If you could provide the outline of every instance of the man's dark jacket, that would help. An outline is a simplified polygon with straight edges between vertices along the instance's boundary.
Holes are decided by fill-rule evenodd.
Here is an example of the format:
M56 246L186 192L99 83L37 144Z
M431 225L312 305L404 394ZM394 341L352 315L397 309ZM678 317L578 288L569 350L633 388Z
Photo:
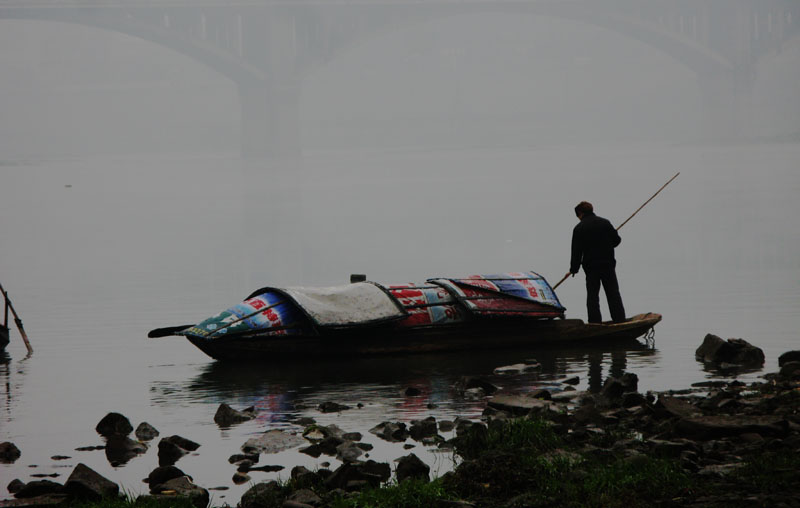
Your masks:
M608 220L589 212L584 215L579 224L576 225L573 231L570 269L570 273L577 273L581 264L586 270L610 268L615 266L614 248L621 243L621 238L615 229Z

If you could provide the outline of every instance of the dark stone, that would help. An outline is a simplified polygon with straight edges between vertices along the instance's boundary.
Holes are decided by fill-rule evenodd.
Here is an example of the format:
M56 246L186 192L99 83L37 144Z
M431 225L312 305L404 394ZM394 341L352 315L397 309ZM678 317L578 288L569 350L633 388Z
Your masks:
M135 431L135 435L139 440L144 441L149 441L153 439L159 435L159 431L146 422L141 422L137 427Z
M233 475L232 479L233 483L237 485L240 485L247 482L251 480L250 476L244 473L238 471Z
M25 483L18 479L15 479L11 481L7 487L8 492L12 494L14 494L20 491L25 485Z
M0 445L0 463L13 463L21 456L21 452L13 443L9 442L2 442Z
M230 426L234 424L239 423L253 419L255 416L254 408L248 408L243 411L239 411L235 410L223 402L219 407L214 417L214 421L220 426Z
M123 465L136 456L147 452L147 445L131 439L122 435L111 435L107 437L105 452L107 459L112 466L116 466Z
M168 466L173 465L188 452L176 444L165 439L162 439L158 444L158 460L159 466Z
M497 386L479 377L465 376L467 377L462 377L457 386L463 391L474 388L481 388L485 394L490 395L494 393L498 390Z
M621 376L620 380L623 386L625 392L636 392L638 389L638 376L634 373L626 372Z
M290 495L287 501L297 503L303 506L312 506L312 507L321 505L323 501L316 493L309 489L298 489ZM284 504L284 508L288 505Z
M404 391L404 395L407 396L412 397L419 396L423 393L422 392L419 388L413 387L409 387Z
M261 454L255 454L235 454L228 458L228 462L231 464L235 464L246 460L256 464L259 460Z
M329 401L319 404L318 408L322 413L338 412L351 409L350 406L338 404L334 402Z
M795 379L800 377L800 361L791 361L783 364L781 368L779 373L779 377L787 379Z
M115 483L109 480L82 463L79 463L73 470L65 484L66 492L71 496L78 499L93 501L99 501L104 498L113 498L119 496L119 486Z
M435 417L429 417L422 420L416 420L411 422L411 426L409 430L410 437L416 441L421 441L423 438L437 435L438 429Z
M430 467L419 459L416 455L412 453L404 457L397 459L396 475L398 483L400 483L410 478L419 479L425 481L429 480Z
M617 378L607 378L601 390L600 394L604 397L610 400L615 400L620 399L625 391L625 387L621 380Z
M95 429L101 436L108 437L114 435L126 436L132 432L133 428L129 420L121 414L115 412L111 412L101 419Z
M279 465L263 465L265 466L252 467L248 470L250 471L273 472L282 471L286 467Z
M37 480L29 482L14 494L14 498L23 499L32 498L40 496L55 494L65 494L64 485L48 480Z
M336 457L340 460L345 463L350 462L356 462L359 458L364 452L362 449L351 442L344 442L336 448Z
M722 363L743 366L759 366L763 365L765 358L763 351L759 348L754 346L742 339L731 338L726 341L712 334L707 334L702 344L696 351L695 355L697 359L707 363L718 364Z
M211 496L207 490L196 485L192 482L188 476L181 476L183 477L174 478L160 485L158 491L154 494L163 494L165 492L170 492L170 495L164 497L154 496L159 499L167 499L176 497L183 498L188 498L196 508L207 508Z
M384 422L369 430L369 432L374 434L383 439L390 442L404 442L410 435L406 428L405 424L401 422L394 423L390 422Z
M378 487L381 481L379 476L366 470L359 464L345 463L337 469L324 480L325 485L330 489L345 489L349 482L365 480L374 487Z
M169 442L173 443L185 450L189 451L193 451L197 450L201 445L190 440L177 435L174 435L163 439Z
M156 487L172 479L185 476L185 472L174 466L162 466L153 470L149 475L147 481L151 488Z
M644 405L647 403L645 396L637 392L629 392L623 394L621 402L622 406L626 408L629 408L637 406Z
M47 495L36 496L28 498L15 499L4 501L0 501L0 507L5 508L47 508L60 506L68 501L68 496L65 494L45 494Z
M550 391L546 389L536 389L528 393L528 396L532 398L544 400L552 400L552 396Z
M563 383L570 385L576 385L580 383L580 379L578 376L574 376L563 380Z
M51 459L55 461L59 461L71 459L71 457L70 456L60 455L53 455L55 456L51 456Z
M294 481L295 485L299 488L312 488L322 483L322 478L317 473L313 472L302 466L296 466L290 471L290 476Z
M276 481L269 481L256 484L243 494L239 503L238 508L262 508L266 506L279 506L283 500L283 496L281 487Z
M778 363L779 367L783 367L785 363L794 362L800 362L800 350L789 351L784 353L780 355L778 359Z

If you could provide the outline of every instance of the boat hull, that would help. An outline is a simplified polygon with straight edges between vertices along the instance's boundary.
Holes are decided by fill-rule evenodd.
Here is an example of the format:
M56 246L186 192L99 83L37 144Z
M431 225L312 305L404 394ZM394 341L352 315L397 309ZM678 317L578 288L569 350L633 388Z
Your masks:
M636 315L623 323L588 324L578 319L546 319L542 320L506 319L489 319L456 324L412 328L370 327L327 332L323 335L285 335L228 337L210 340L194 336L186 336L189 341L212 358L225 361L276 360L316 357L406 354L506 348L547 344L574 343L585 341L633 341L647 333L661 320L661 315L654 313Z

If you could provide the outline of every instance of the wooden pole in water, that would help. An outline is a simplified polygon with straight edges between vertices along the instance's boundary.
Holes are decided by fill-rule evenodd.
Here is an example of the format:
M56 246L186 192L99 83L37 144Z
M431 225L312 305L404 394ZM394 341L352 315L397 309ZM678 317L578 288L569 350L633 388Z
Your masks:
M615 229L618 231L628 222L654 198L668 185L679 176L680 172L678 172L657 191L623 222ZM564 282L571 274L569 271L553 288L554 290Z
M14 308L8 296L8 294L0 283L0 291L3 295L5 300L6 309L10 309L14 317L15 322L25 344L28 351L28 355L32 355L33 351L27 336L24 330L22 322Z

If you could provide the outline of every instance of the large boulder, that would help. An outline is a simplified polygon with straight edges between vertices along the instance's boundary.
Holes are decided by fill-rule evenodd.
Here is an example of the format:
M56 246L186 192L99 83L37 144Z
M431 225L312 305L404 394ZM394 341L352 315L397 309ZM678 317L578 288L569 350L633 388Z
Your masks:
M281 486L275 481L268 481L256 484L244 493L241 498L239 503L238 508L261 508L271 506L280 506L285 498Z
M82 463L79 463L73 470L65 484L65 489L70 496L79 499L94 501L99 501L105 498L114 498L119 496L119 486L115 483L109 480Z
M726 341L715 335L707 333L701 346L697 349L695 354L697 359L706 363L719 364L729 364L750 367L755 367L763 365L765 360L764 351L742 339L731 338Z
M105 437L116 435L126 436L133 431L133 427L127 417L119 413L111 412L104 416L96 426L95 430L101 435Z
M413 453L397 459L396 475L398 483L400 483L411 478L425 481L429 480L430 467L426 464Z
M800 350L789 351L784 353L780 355L778 359L778 363L780 367L789 362L795 362L800 361Z
M14 494L14 497L20 499L25 499L54 494L65 494L65 490L63 485L49 480L38 480L29 482Z
M161 466L151 471L147 479L147 482L152 490L157 490L157 487L166 482L172 479L185 476L185 473L180 469L174 466Z
M21 455L20 451L13 443L9 442L2 442L0 445L0 463L12 463L16 461Z
M299 446L305 442L302 437L277 429L273 429L253 438L249 439L242 445L241 449L245 454L260 453L276 453Z

